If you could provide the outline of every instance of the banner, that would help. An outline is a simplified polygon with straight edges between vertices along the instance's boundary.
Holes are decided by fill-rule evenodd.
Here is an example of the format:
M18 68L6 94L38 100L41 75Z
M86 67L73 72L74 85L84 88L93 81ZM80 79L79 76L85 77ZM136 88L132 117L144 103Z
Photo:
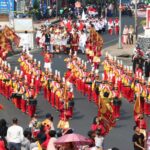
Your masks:
M0 0L0 14L9 14L10 11L14 11L14 0Z
M137 12L137 16L141 18L146 18L146 10L138 10Z

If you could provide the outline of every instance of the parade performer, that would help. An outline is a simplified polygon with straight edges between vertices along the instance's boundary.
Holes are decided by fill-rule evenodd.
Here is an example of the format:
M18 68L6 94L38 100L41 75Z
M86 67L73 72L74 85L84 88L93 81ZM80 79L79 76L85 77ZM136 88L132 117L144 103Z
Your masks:
M148 84L146 85L147 84L143 85L143 90L142 95L144 98L144 102L145 100L144 105L144 114L150 116L150 76L148 79Z
M140 131L140 133L142 133L145 137L146 139L146 136L147 124L145 119L143 115L144 114L141 114L137 115L137 116L135 120L136 125L139 127Z
M111 17L108 21L108 32L111 36L113 33L114 23Z
M95 118L94 116L93 123L91 126L91 130L94 131L99 130L97 129L101 130L102 135L105 136L108 132L102 122L101 118L96 116Z
M33 117L36 111L37 99L36 101L37 93L36 95L34 87L33 83L32 83L26 92L26 96L28 100L28 109L27 107L28 111L28 115L31 117Z
M71 48L73 52L78 51L79 41L79 37L77 33L77 31L73 31L75 32L72 34L71 47Z
M110 92L107 88L103 88L103 89L100 93L99 99L99 103L98 116L100 116L104 123L104 125L107 131L107 134L111 129L111 128L115 126L116 124L116 123L113 110L111 103L112 99L112 95L111 90Z
M94 69L99 69L100 61L100 57L97 55L96 54L93 58Z
M115 34L118 35L119 33L119 19L117 18L116 17L114 21L115 27Z
M52 71L51 65L52 63L52 59L53 55L47 51L44 53L44 68L50 70L48 71Z
M112 93L113 93L113 106L114 116L117 120L118 119L120 118L120 114L121 100L121 94L118 90L118 87L117 82L114 87L114 89Z
M99 84L101 83L100 78L98 73L99 73L97 69L95 72L95 79L92 84L92 93L94 102L98 105L98 101L99 89Z

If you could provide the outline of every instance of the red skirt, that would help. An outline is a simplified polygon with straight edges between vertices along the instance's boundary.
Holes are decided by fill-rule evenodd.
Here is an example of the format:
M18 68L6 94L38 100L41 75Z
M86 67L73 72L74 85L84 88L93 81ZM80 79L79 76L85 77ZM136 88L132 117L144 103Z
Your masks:
M145 102L144 105L144 114L146 115L150 115L150 103Z
M53 108L55 105L55 93L51 92L51 104Z
M25 113L27 108L27 101L23 99L21 99L21 111Z
M31 117L33 117L36 111L36 105L28 105L28 115Z

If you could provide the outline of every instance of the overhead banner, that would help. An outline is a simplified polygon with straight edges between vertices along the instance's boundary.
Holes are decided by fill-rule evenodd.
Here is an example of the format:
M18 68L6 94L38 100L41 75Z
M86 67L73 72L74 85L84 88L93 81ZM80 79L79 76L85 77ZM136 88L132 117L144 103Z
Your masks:
M0 0L0 14L9 14L10 11L14 11L14 0Z

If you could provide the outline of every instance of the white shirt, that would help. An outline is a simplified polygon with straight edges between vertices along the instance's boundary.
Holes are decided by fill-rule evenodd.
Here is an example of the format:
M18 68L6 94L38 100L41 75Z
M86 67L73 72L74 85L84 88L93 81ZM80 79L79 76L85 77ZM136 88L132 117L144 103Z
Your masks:
M42 36L42 32L38 30L36 33L36 38L39 38L37 37L41 38Z
M30 34L26 33L22 36L22 40L23 44L29 44L29 35Z
M7 142L17 143L21 143L22 142L24 137L23 134L23 128L21 126L15 125L13 125L9 127L7 131L7 135L6 139L7 137Z
M103 146L104 137L100 136L101 137L96 136L95 139L95 146L100 148L104 147Z
M53 137L51 138L50 139L47 146L47 150L56 150L54 143L58 140L57 139Z

